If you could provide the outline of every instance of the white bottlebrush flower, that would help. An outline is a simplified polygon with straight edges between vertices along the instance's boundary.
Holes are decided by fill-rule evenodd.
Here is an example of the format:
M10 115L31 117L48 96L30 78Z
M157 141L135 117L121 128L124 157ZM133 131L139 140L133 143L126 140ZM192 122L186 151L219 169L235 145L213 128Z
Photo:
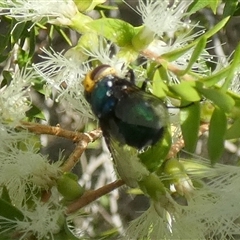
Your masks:
M191 221L192 219L198 223L199 227L209 239L234 239L235 235L240 235L239 212L239 197L237 193L240 191L239 180L240 182L240 171L239 167L219 164L216 164L214 168L209 167L209 162L203 160L199 160L194 162L197 164L201 164L206 167L205 170L199 171L199 168L189 170L189 172L194 174L196 179L204 178L207 182L203 183L202 181L203 187L196 190L192 198L188 203L186 218Z
M146 28L146 32L150 31L159 37L158 39L156 38L148 45L145 51L154 53L153 58L163 55L178 49L181 49L191 42L195 39L203 34L205 30L201 29L197 31L193 30L200 27L198 23L192 25L189 20L183 19L188 17L188 13L186 11L192 1L181 1L177 0L173 1L165 0L155 0L157 1L148 0L146 1L139 1L139 5L138 10L143 19L144 27ZM206 65L206 61L208 61L213 57L206 52L202 52L197 61L193 65L191 69L193 73L204 75L208 75L209 71ZM194 46L175 60L171 62L172 66L180 70L184 70L188 65L192 54L194 49ZM172 72L168 70L168 74L169 80L173 83L179 83L178 77Z
M46 204L39 199L33 199L33 204L30 209L26 204L20 209L24 217L24 220L13 220L5 218L0 216L0 223L2 227L3 225L3 230L0 229L0 233L11 231L14 231L19 234L19 240L23 240L32 235L38 239L54 239L54 234L58 233L61 229L63 225L64 219L64 206L60 205L55 202L51 198Z
M0 235L6 232L15 232L20 234L18 239L24 239L33 233L37 239L53 239L53 234L58 232L62 226L64 209L59 203L59 195L54 186L55 182L59 175L61 162L50 164L47 159L47 158L39 154L35 148L34 141L38 144L38 141L34 135L25 131L17 132L6 125L0 124L0 185L6 187L11 203L21 211L24 217L21 221L17 219L10 219L0 216ZM51 189L51 196L48 202L44 203L38 198L42 191ZM31 203L29 206L29 201L31 198Z
M8 140L5 144L3 139L0 149L0 185L4 186L8 189L10 198L15 205L19 207L30 195L42 190L47 190L51 188L54 184L58 176L59 172L59 167L60 163L50 164L47 159L47 158L35 152L33 148L31 139L32 135L28 134L28 138L20 140L26 150L20 150L18 145L15 143L10 143Z
M159 216L154 207L152 203L148 210L143 213L140 217L136 219L131 222L128 229L127 230L126 235L127 239L144 239L148 240L153 239L170 239L168 238L171 234L168 228L168 223L167 218L163 218Z
M170 38L168 43L158 39L156 39L147 47L147 51L154 53L154 56L160 56L168 53L182 48L192 41L197 37L198 37L204 33L205 32L201 30L194 34L191 34L191 30L184 34L181 34L175 38L173 42ZM206 51L203 51L199 56L197 60L192 66L191 70L192 72L197 74L201 74L201 76L205 76L209 75L209 70L207 67L206 62L212 62L212 60L213 56ZM190 59L194 50L194 46L187 51L175 60L170 63L177 69L181 70L185 70L189 63ZM169 71L168 73L170 81L174 83L179 83L179 79L173 73Z
M0 122L0 143L1 141L0 147L1 151L5 149L8 149L10 145L16 144L20 142L24 141L30 137L30 135L28 132L24 131L17 131L11 128L11 126L3 124L4 123Z
M107 40L102 37L97 37L97 42L89 43L88 49L83 47L83 53L90 57L91 57L91 61L98 61L102 63L102 64L106 64L109 65L115 69L118 76L123 77L125 76L127 69L128 65L126 61L125 62L123 58L120 58L112 52L113 45L109 44ZM116 51L119 49L115 49Z
M235 237L240 235L239 210L239 197L237 193L240 191L240 187L239 183L240 179L240 171L239 167L224 165L220 164L216 164L214 168L210 167L209 161L198 159L197 161L191 160L183 163L185 169L195 184L195 190L191 192L190 198L186 202L186 204L175 206L177 211L169 213L167 211L160 216L156 213L153 203L149 209L145 212L137 219L132 222L126 233L127 239L207 239L211 240L216 239L222 240L229 239L235 239Z
M16 1L12 0L8 0L2 2L0 6L0 15L7 15L13 17L19 21L31 21L35 23L39 22L44 18L50 23L64 25L71 25L71 18L78 13L78 9L73 0L48 0L50 1L42 0L18 0Z
M199 234L197 225L195 226L188 225L184 225L181 221L182 214L176 212L176 214L171 214L166 211L164 211L162 216L159 216L154 207L152 202L149 209L145 212L138 218L131 222L127 230L125 239L133 240L142 239L150 240L155 239L165 239L169 240L182 239L204 239L204 234ZM180 205L179 210L183 210Z
M0 118L4 121L12 122L15 124L17 123L25 117L25 113L30 107L29 91L30 89L31 83L33 79L33 78L37 76L32 72L25 69L24 69L13 74L13 78L9 85L6 85L1 88L0 89Z
M72 52L70 49L64 56L62 52L58 53L51 50L52 52L43 49L43 51L46 55L42 57L44 61L38 63L33 66L37 72L43 79L46 83L46 98L50 93L54 93L54 89L57 90L58 94L56 101L65 100L69 107L76 110L80 112L83 117L93 118L89 105L83 95L84 89L82 84L82 80L85 75L89 70L88 65L83 63L81 53L73 49Z
M183 27L184 23L183 24L182 18L186 16L185 12L190 4L191 4L191 1L181 1L177 0L172 2L173 1L165 0L154 0L156 1L150 0L144 1L140 0L139 3L139 7L137 8L141 15L145 26L151 30L153 32L159 36L162 37L164 33L174 32L178 30Z

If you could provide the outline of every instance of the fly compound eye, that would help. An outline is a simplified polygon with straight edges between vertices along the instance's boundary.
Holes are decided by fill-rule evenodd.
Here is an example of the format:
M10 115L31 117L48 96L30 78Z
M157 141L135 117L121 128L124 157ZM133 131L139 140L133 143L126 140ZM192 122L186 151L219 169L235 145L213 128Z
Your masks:
M83 83L85 91L89 93L92 92L93 89L96 83L108 75L115 75L116 71L109 65L104 64L97 67L92 71L88 73L83 81Z
M101 65L97 67L92 71L90 76L92 80L94 80L96 82L100 81L103 78L108 75L115 75L116 73L116 71L109 65L104 64L102 65Z

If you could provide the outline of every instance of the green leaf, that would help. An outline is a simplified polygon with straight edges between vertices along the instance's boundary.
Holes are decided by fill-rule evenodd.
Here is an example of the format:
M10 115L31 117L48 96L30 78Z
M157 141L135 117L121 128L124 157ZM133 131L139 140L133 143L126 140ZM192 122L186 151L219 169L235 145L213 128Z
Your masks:
M166 131L162 140L161 140L156 144L144 152L140 154L139 153L139 158L144 165L145 165L150 172L152 172L159 168L165 160L166 157L170 149L171 145L171 135L169 129L166 129Z
M82 12L87 12L93 10L97 5L105 2L107 0L88 0L80 1L76 0L74 1L77 6L79 11Z
M238 3L237 4L237 5L234 12L233 16L240 16L240 2L239 4L238 0L233 0Z
M226 24L228 21L230 17L230 16L223 18L221 21L217 23L214 27L207 31L204 35L207 39L212 36L219 31L223 29L223 28Z
M2 84L1 82L1 87L7 85L8 87L13 79L12 74L10 71L4 70L3 70L2 74L4 79L3 80Z
M212 117L210 121L209 132L208 143L207 141L208 154L212 164L214 164L218 161L222 154L224 149L224 143L225 135L227 127L227 118L225 113L221 109L216 107L213 113Z
M2 53L4 49L6 49L7 48L10 37L10 33L6 33L6 35L4 35L0 34L0 53Z
M166 93L168 92L168 88L166 84L164 82L161 76L160 69L157 72L156 70L153 77L152 88L153 94L160 98L162 98L166 97ZM162 68L162 69L166 70L163 68Z
M168 61L173 61L180 57L190 49L197 44L199 40L203 37L207 39L214 35L216 33L223 28L228 21L229 19L229 17L227 17L223 19L212 28L204 34L199 38L198 38L191 43L182 48L175 50L171 52L166 53L161 56L162 58L167 60Z
M217 8L220 3L220 0L211 0L210 2L209 0L209 5L212 10L215 15L216 13Z
M195 82L185 81L178 84L177 84L169 86L169 89L174 92L184 100L191 102L194 102L202 100L200 95L196 90L194 87Z
M118 52L116 56L117 56L117 58L121 59L125 59L125 61L130 63L131 62L135 61L139 55L139 53L137 52L132 48L128 46L129 47L122 47Z
M232 1L227 0L226 1L223 12L223 17L231 16L235 15L236 11L238 10L239 6L238 0L230 0Z
M32 105L32 107L26 112L26 116L30 119L28 120L31 121L35 118L41 119L45 120L45 117L43 113L39 108L34 105Z
M235 102L232 97L231 97L226 93L222 91L220 90L222 89L213 89L201 88L202 87L198 88L199 92L203 94L208 100L210 100L220 108L224 111L228 113L230 112L235 104Z
M147 27L143 25L140 27L136 27L135 29L136 33L133 37L131 42L134 49L139 52L140 51L144 50L154 39L155 34Z
M119 46L122 47L129 45L131 45L131 42L133 37L136 33L136 31L132 25L124 21L117 19L103 18L87 23L87 27L88 26L99 33L101 35L115 43Z
M15 207L7 201L2 198L0 198L0 207L1 211L0 212L0 216L7 218L7 219L16 220L22 221L24 218L24 216L20 210ZM1 227L1 223L0 225Z
M240 138L240 118L238 118L238 120L237 118L229 129L227 129L226 134L226 139L235 139Z
M239 43L234 53L234 57L232 62L226 78L224 83L222 87L222 89L227 90L232 82L233 79L237 68L239 68L240 62L240 45Z
M0 55L0 63L4 62L9 56L8 57L8 53L7 55ZM0 37L1 39L1 35ZM1 44L1 43L0 42L0 44Z
M3 53L4 50L8 48L7 47L11 45L11 32L14 26L13 25L13 19L12 21L8 21L10 20L3 16L1 18L1 22L2 26L6 26L5 27L1 27L0 42L0 53ZM7 52L3 54L9 55L9 51L5 51Z
M189 70L191 70L192 67L195 62L197 62L198 59L200 55L203 51L206 45L206 43L207 39L203 36L196 45L196 46L192 54L188 64L187 68L181 72L181 76L182 75L186 74Z
M86 11L91 5L93 1L94 0L86 0L82 1L74 1L79 11L82 12Z
M31 60L29 57L29 52L21 48L22 49L19 49L17 58L18 56L18 59L17 59L19 66L20 64L20 67L24 68Z
M108 230L103 232L101 234L100 233L98 238L97 236L97 239L102 240L118 239L119 239L119 233L117 228L112 228Z
M205 7L209 6L216 15L217 6L220 4L220 0L194 0L190 5L188 9L188 13L191 14L192 14L204 8ZM227 0L225 6L224 11L225 13L225 8L227 8L226 10L226 14L222 15L225 17L233 14L234 12L234 6L237 1L238 3L238 0L230 0L232 1Z
M3 185L1 198L7 202L11 204L11 200L7 189L5 185L4 187Z
M31 80L32 86L32 88L38 92L43 95L45 95L45 92L44 83L40 77L38 78L34 78Z
M21 38L21 37L23 33L26 26L26 22L17 22L19 23L15 23L15 25L11 35L15 43L16 42Z
M94 9L94 10L99 11L107 11L114 10L118 10L118 7L113 5L108 5L101 4L97 5Z
M30 58L34 55L36 46L36 40L35 31L35 27L32 27L32 28L29 33L29 48L28 55Z
M188 107L184 108L182 108L180 113L181 125L182 132L185 145L185 150L189 152L194 152L195 150L198 138L199 127L200 123L200 104L198 103L194 103L194 104Z
M9 21L10 20L3 16L1 16L1 22L2 26L6 26L1 28L0 41L0 48L1 58L4 58L2 57L11 53L8 52L10 52L7 48L10 47L11 43L11 32L14 26L13 25L13 20ZM6 52L3 51L6 49L6 51Z
M161 55L161 58L165 59L170 62L175 60L177 59L183 55L187 52L192 48L193 48L196 43L194 44L191 43L191 44L186 45L186 46L175 50Z
M187 12L190 14L192 14L205 7L209 4L209 1L207 0L194 0L190 5L188 8Z
M204 83L205 86L210 87L224 79L228 74L228 72L231 66L230 65L228 66L217 72L217 73L207 77L203 78L198 81L201 81L203 83Z

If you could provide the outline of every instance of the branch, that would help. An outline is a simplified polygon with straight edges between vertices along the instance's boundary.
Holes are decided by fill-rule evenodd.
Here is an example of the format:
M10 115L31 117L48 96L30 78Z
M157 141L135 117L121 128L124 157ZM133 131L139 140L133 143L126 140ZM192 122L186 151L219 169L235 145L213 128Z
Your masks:
M57 136L66 138L78 143L76 147L69 157L65 162L61 168L63 172L71 171L72 169L76 164L79 160L82 154L85 150L90 142L92 142L99 138L102 134L101 130L99 129L93 130L87 133L82 133L66 130L57 125L56 127L45 125L34 123L25 122L21 122L21 126L18 126L18 128L22 128L27 129L31 132L38 134L45 134Z
M94 130L90 132L85 134L81 134L83 135L81 140L77 143L77 145L71 154L65 162L61 168L63 172L68 172L72 170L79 160L83 153L86 149L89 143L92 142L100 136L99 134L99 130Z
M92 142L101 136L101 132L98 128L97 130L89 131L91 132L81 134L82 136L74 150L65 162L61 168L63 172L71 171L72 169L76 164L79 160L82 154L85 150L90 142Z
M179 151L183 148L184 148L185 144L183 139L182 137L174 144L173 144L166 158L167 159L174 158ZM204 132L208 131L209 125L210 124L202 124L199 129L199 134L197 135L201 136Z
M62 128L59 126L51 126L35 123L25 122L21 122L21 125L17 127L27 129L31 132L38 134L43 134L54 135L59 137L63 137L71 140L75 142L77 142L85 138L86 140L86 134L89 134L93 141L100 137L101 135L101 131L100 129L94 130L88 133L83 133L66 130Z
M71 131L60 128L60 126L52 126L44 125L36 123L25 122L21 122L21 126L18 126L27 129L31 132L38 134L42 134L53 135L57 136L62 137L73 140L75 142L79 141L80 138L81 140L82 134L83 133L75 132Z
M182 70L178 68L173 64L167 61L160 56L153 52L148 50L145 50L141 52L145 57L153 60L159 64L168 67L166 68L177 76L181 75L182 76L180 77L186 81L193 81L195 80L192 75L188 74L186 74L182 75L181 74Z
M123 180L117 180L100 188L99 189L86 192L85 194L78 199L72 203L67 207L66 214L69 214L74 212L78 210L92 202L104 195L125 184Z

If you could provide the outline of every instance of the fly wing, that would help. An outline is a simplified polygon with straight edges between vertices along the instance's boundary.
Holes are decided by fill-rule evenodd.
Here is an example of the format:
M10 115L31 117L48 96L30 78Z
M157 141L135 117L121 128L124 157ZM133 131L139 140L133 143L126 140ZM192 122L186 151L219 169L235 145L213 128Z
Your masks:
M141 163L139 158L138 156L138 152L133 148L126 145L122 145L118 143L119 142L112 138L108 140L108 146L111 153L118 173L122 180L129 186L134 188L138 187L138 181L149 175L149 172L145 166Z
M130 124L147 127L154 128L160 128L167 125L168 119L168 113L166 107L161 100L153 95L137 89L136 91L132 91L124 96L125 97L120 98L115 108L115 113L116 117L120 119L124 122Z

